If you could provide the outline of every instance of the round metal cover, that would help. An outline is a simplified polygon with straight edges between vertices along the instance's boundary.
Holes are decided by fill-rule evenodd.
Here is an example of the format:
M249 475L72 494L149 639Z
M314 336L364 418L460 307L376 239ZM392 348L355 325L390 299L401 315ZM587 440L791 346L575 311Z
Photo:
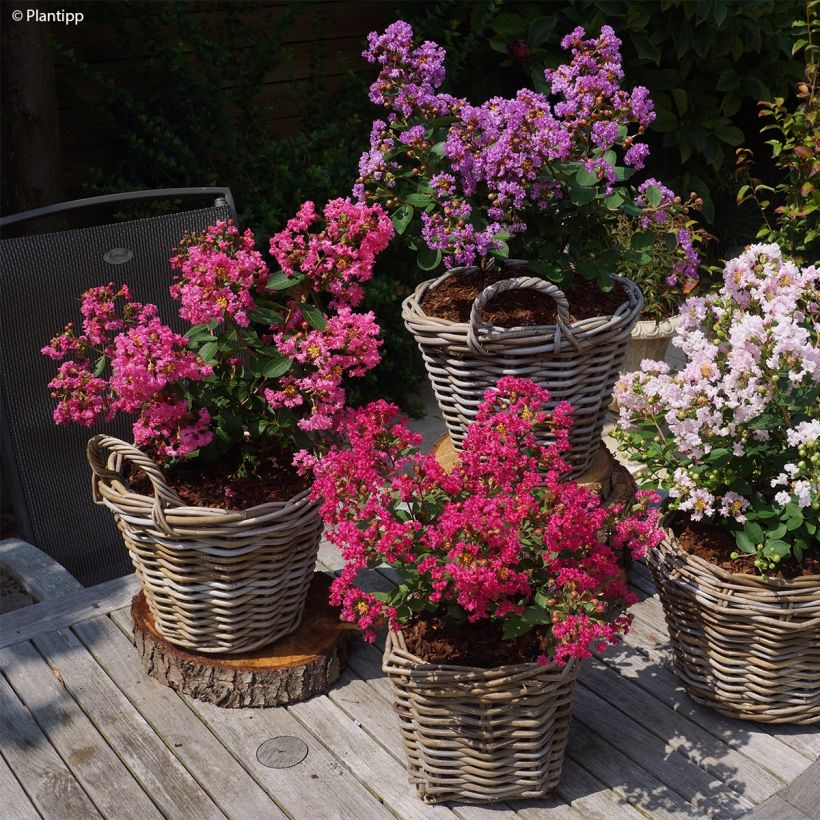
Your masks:
M123 264L129 261L133 258L133 251L127 248L112 248L104 254L103 258L106 263L114 265L118 265Z
M279 736L266 741L259 746L257 752L257 760L266 767L279 769L292 767L304 760L308 752L308 745L299 738L292 736Z

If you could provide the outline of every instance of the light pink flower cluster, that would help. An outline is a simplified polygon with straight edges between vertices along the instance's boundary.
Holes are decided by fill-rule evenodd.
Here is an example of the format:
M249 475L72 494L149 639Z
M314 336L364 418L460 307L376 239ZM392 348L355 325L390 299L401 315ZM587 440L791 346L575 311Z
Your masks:
M771 521L772 542L789 544L782 538L802 539L803 516L795 510L820 505L820 457L814 454L820 422L818 394L820 387L820 271L816 265L800 269L774 245L754 245L724 267L724 284L718 294L688 299L681 309L681 330L675 342L687 355L687 365L673 375L665 364L642 362L642 371L624 376L614 388L621 415L620 435L655 472L668 471L664 480L676 509L687 511L693 519L722 517L733 527L757 520ZM788 508L782 533L779 508ZM748 531L761 543L753 526Z
M230 319L241 327L247 327L256 305L252 293L264 291L269 275L268 267L255 247L253 234L249 229L242 233L230 222L218 222L199 236L186 233L170 263L179 273L170 290L172 297L180 301L179 316L193 324L207 324L212 321L220 323Z
M296 217L288 221L285 229L272 237L269 249L287 276L304 275L315 289L327 291L332 297L329 306L334 309L353 308L359 305L363 297L361 285L372 277L375 258L388 244L395 230L388 216L379 205L369 206L338 198L327 203L321 215L310 200L302 204Z
M379 328L371 311L365 314L354 313L348 308L340 308L337 314L329 318L325 329L295 334L287 338L279 333L275 339L280 353L294 360L301 368L301 375L286 375L280 379L276 389L265 389L265 397L272 408L292 408L306 406L310 408L310 413L298 421L298 426L305 431L333 429L339 414L345 407L345 392L341 384L346 376L361 377L380 362L379 348L383 342L378 338Z
M534 624L553 624L547 653L538 660L562 664L572 657L583 657L615 640L628 628L629 618L622 610L632 599L619 577L619 559L625 552L637 556L660 540L655 511L648 510L646 497L629 516L619 507L605 508L588 489L560 480L569 470L560 453L567 451L571 409L565 402L547 413L548 393L531 382L507 376L487 392L476 421L470 426L459 465L448 474L432 455L419 452L420 438L396 419L397 407L380 401L349 414L341 428L349 447L335 447L320 461L303 459L303 469L313 468L316 478L313 494L321 503L327 538L340 548L347 565L332 586L332 602L342 607L342 618L357 623L370 641L375 637L374 626L385 616L394 630L422 610L471 622L487 619L500 621L511 634L521 634ZM385 562L399 571L404 583L392 592L378 596L360 590L355 580L359 571ZM537 442L536 431L547 424L554 429L555 443L546 448Z
M121 412L138 413L135 436L139 443L157 443L160 454L183 456L208 443L213 435L207 428L208 412L194 415L187 400L180 396L180 386L187 382L197 382L213 374L212 369L188 349L186 338L174 332L159 320L155 306L133 302L127 285L115 291L113 284L88 289L82 296L83 332L79 336L70 324L41 351L54 360L63 361L55 377L49 384L58 403L53 415L56 424L73 423L90 426L102 419L109 420ZM107 379L102 377L108 365L111 369Z

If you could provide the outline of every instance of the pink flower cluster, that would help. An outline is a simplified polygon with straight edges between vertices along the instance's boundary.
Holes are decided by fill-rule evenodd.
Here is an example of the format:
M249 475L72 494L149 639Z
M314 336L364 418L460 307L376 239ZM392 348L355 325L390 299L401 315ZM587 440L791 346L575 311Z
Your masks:
M337 314L328 318L326 329L294 334L290 338L278 333L275 339L280 353L294 360L301 367L302 375L285 375L279 381L276 389L266 388L263 394L272 408L310 407L310 414L298 420L298 426L305 431L333 429L336 421L345 404L345 392L341 385L345 376L360 377L377 365L380 360L378 349L382 343L378 337L379 329L372 311L365 314L354 313L344 306Z
M170 290L172 297L180 301L179 316L193 324L207 324L212 321L220 323L230 319L239 327L247 327L250 322L249 315L256 307L252 293L264 291L269 275L268 267L255 247L253 234L249 229L241 234L236 226L228 222L219 222L199 236L186 233L170 263L179 273Z
M687 511L693 519L721 517L734 526L762 516L766 519L792 503L801 509L820 503L820 455L814 453L820 425L820 407L816 401L820 384L820 270L816 265L801 269L784 257L778 245L753 245L725 265L723 286L718 293L689 299L682 306L680 336L674 341L688 357L685 367L674 375L664 363L642 362L642 371L623 376L614 390L620 409L620 438L636 450L636 456L657 471L667 470L666 486L676 509ZM798 538L802 516L794 514L794 524L783 527ZM781 543L782 533L770 540Z
M341 427L349 446L333 448L322 460L303 459L302 469L313 468L316 479L312 495L321 502L327 538L340 548L347 565L332 586L332 602L342 607L342 618L357 623L371 641L377 622L385 616L394 630L422 610L471 622L487 619L500 621L515 634L522 634L532 623L553 624L548 651L539 661L562 663L615 641L628 627L629 619L622 608L632 600L620 578L618 560L625 552L636 556L658 543L657 516L643 497L630 515L618 507L605 508L588 489L560 480L569 470L560 453L567 451L571 409L565 402L547 413L548 392L529 381L506 376L487 392L476 421L470 426L459 465L448 474L432 455L419 452L420 438L396 418L397 407L381 401L349 414ZM397 570L405 582L389 594L375 595L360 590L355 582L359 571L385 562ZM554 429L555 442L547 448L537 443L536 431L547 424Z
M73 423L90 426L102 419L109 420L122 411L139 415L135 428L137 443L157 443L160 454L183 456L208 443L212 435L208 428L208 411L194 416L187 400L180 396L180 386L189 381L196 382L212 375L212 368L187 349L187 339L163 324L157 316L156 306L133 302L128 287L124 285L115 291L113 284L88 289L82 296L83 332L79 336L70 324L41 351L54 360L63 361L55 377L49 384L58 403L53 416L56 424ZM103 378L106 365L110 365L110 376Z
M304 202L295 217L288 221L285 229L272 237L270 244L271 253L288 276L303 274L315 289L327 291L332 297L329 306L334 309L353 308L359 305L363 297L361 285L372 277L375 258L388 244L395 230L388 216L379 205L369 206L339 198L326 203L321 216L311 201ZM321 224L320 230L311 230Z

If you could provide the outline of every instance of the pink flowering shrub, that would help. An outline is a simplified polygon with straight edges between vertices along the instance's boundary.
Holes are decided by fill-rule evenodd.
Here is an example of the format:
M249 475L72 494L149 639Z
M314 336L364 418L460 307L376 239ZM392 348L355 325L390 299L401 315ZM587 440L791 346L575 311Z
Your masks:
M820 541L820 318L820 271L816 265L801 269L784 257L778 245L752 245L725 266L723 288L716 294L688 299L681 308L682 326L675 343L686 353L688 361L682 372L672 374L664 363L643 361L642 371L623 376L614 390L620 409L620 429L615 433L636 459L646 464L670 494L670 508L685 512L694 520L721 522L734 534L739 554L752 554L761 573L771 571L788 554L799 560Z
M486 395L475 422L470 426L459 465L448 475L432 455L419 452L420 438L396 419L397 408L381 400L349 414L341 427L348 446L334 446L322 460L306 459L302 466L315 472L314 497L323 501L321 512L329 540L341 549L346 565L332 587L331 602L342 607L342 619L357 623L370 641L375 638L374 625L384 617L395 630L424 610L454 622L501 621L505 637L516 637L539 625L552 625L546 653L538 661L564 663L571 657L583 657L615 640L628 629L630 618L623 610L633 599L619 576L619 559L626 551L637 557L660 540L655 511L647 507L652 494L644 494L633 511L625 515L620 506L604 507L588 489L560 480L570 470L560 455L569 448L570 406L562 402L550 413L544 409L550 395L530 381L505 376ZM396 569L403 583L390 593L372 594L357 588L357 573L384 563ZM554 428L556 442L548 447L537 444L536 429L545 424Z
M73 422L88 426L123 412L137 415L133 427L135 444L148 446L163 458L214 457L237 450L244 451L244 470L253 472L253 447L264 451L272 440L285 449L314 448L330 435L345 404L344 379L363 375L379 362L379 330L372 313L354 313L362 298L361 284L370 278L375 258L390 240L394 228L382 208L338 200L328 203L320 215L311 202L303 203L298 215L271 243L271 251L283 268L271 273L249 230L242 233L231 223L221 222L198 235L185 234L170 263L177 274L169 292L179 303L180 318L193 325L183 337L161 322L156 307L133 301L129 288L112 284L91 288L82 296L82 330L70 324L42 352L62 364L49 386L58 402L53 417L57 424ZM321 307L324 293L329 299L327 310Z
M438 91L444 80L444 50L432 42L416 44L410 24L398 20L381 33L370 33L364 57L381 68L370 90L370 101L387 109L386 118L374 120L369 150L363 154L354 194L360 201L384 203L398 232L419 249L418 264L423 269L468 265L491 256L506 258L514 239L533 270L561 282L576 271L607 286L621 256L645 266L655 232L637 223L635 246L620 247L611 237L619 216L632 220L681 212L680 199L664 197L655 183L639 193L624 183L635 170L641 170L650 149L639 139L655 116L647 88L622 89L620 42L610 27L604 25L598 37L587 38L580 26L564 38L561 46L571 54L568 62L544 73L551 95L521 88L512 99L495 97L477 105ZM698 260L684 237L677 243L672 239L681 264L682 283L694 278Z

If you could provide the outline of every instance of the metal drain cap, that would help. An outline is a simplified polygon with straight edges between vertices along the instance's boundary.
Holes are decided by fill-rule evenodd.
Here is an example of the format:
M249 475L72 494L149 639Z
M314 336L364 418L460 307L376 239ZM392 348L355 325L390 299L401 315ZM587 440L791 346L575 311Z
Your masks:
M267 767L281 769L292 767L304 760L308 753L308 745L298 737L290 736L279 736L268 740L258 747L256 757L261 764Z

